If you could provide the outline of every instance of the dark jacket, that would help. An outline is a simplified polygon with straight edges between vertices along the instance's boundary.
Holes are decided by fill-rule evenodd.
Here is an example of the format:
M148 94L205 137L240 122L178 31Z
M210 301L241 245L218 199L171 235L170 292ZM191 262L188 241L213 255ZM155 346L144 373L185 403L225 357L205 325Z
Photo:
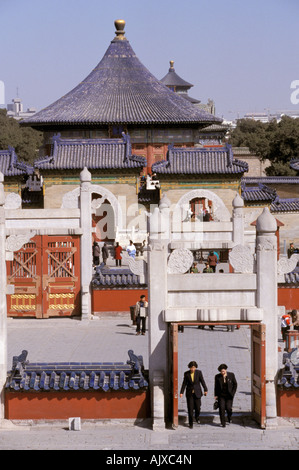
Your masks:
M237 388L237 382L234 373L230 372L227 372L227 389L228 395L232 398L233 398L236 392ZM220 397L224 387L224 381L223 377L221 373L220 373L215 376L215 385L214 396L219 398Z
M195 394L195 395L198 399L199 398L203 395L201 385L206 393L208 390L201 371L197 369L196 369L194 373L194 382L192 382L190 370L185 372L183 382L181 388L180 394L183 394L186 387L186 397L191 396L192 394L193 389Z
M107 246L103 246L102 249L102 254L103 260L104 260L108 259L109 255L109 252Z

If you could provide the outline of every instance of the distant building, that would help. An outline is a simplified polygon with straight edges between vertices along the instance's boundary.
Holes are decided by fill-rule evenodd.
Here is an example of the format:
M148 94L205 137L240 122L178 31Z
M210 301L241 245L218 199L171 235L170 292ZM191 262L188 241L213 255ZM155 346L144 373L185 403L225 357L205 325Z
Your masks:
M18 120L29 118L34 115L37 111L35 108L28 108L27 111L23 111L23 104L20 98L15 98L12 100L12 104L8 104L7 107L7 116L12 117Z
M205 111L210 114L215 115L215 104L213 100L209 99L207 104L201 103L201 101L195 98L189 96L188 91L194 85L184 80L175 72L174 66L174 62L172 59L170 62L170 67L168 72L160 81L166 86L173 91L177 93L182 97L196 106L200 109Z
M294 118L299 118L299 112L289 111L279 111L275 113L247 113L244 115L244 119L252 119L256 121L260 121L266 123L271 122L269 121L275 120L280 123L281 117L286 116Z

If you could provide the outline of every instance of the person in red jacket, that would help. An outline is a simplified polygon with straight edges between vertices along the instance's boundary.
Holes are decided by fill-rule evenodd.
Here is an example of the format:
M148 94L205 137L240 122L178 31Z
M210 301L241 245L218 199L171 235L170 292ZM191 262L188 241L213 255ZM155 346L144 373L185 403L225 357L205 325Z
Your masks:
M117 241L115 249L115 254L116 266L121 266L121 265L122 255L121 257L122 248Z
M287 340L286 339L286 334L289 329L290 331L290 327L292 322L291 316L287 313L288 314L284 314L281 318L281 332L283 341Z

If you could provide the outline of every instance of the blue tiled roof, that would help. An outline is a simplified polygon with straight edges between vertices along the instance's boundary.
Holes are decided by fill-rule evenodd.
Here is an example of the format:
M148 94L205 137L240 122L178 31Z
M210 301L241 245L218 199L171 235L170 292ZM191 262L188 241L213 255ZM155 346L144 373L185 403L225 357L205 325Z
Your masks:
M29 125L33 127L52 125L67 125L78 124L83 125L106 124L193 124L197 125L208 124L215 122L222 122L222 120L196 107L191 103L170 90L151 74L144 65L140 62L127 39L121 40L113 39L101 61L87 77L76 87L67 94L33 116L21 122L21 125Z
M299 171L299 159L292 159L290 163L290 167L295 170L298 171Z
M243 183L242 186L242 198L247 202L270 202L274 201L277 196L276 191L273 189L267 187L266 185L260 184L258 186L252 187L246 187Z
M283 198L277 197L271 204L270 208L271 212L298 212L299 210L299 198Z
M299 389L299 369L298 352L298 348L294 348L289 352L283 354L283 360L284 368L280 368L277 381L278 388L289 390Z
M108 288L127 287L132 288L141 286L145 286L140 282L140 276L132 273L128 268L115 269L111 268L103 268L99 265L96 269L96 274L92 280L92 284L93 288L99 288L104 287Z
M174 67L171 65L167 74L160 80L163 84L167 86L171 86L182 87L188 89L194 86L190 83L182 79L175 71Z
M53 391L83 391L96 390L106 392L112 390L136 390L145 389L149 386L144 374L143 360L141 356L136 356L131 349L128 352L130 358L127 363L117 362L60 362L30 363L26 360L28 352L24 350L21 355L13 357L13 363L12 370L8 372L5 388L8 391L30 391L34 392Z
M299 177L295 176L272 176L258 177L254 177L244 176L241 181L247 184L278 184L299 184Z
M231 147L229 145L219 148L175 148L171 146L168 147L167 159L162 161L157 162L152 165L152 171L158 174L231 174L242 174L248 170L248 163L233 158Z
M139 170L146 166L146 158L144 157L131 155L131 147L130 140L128 135L124 135L122 139L61 139L59 135L53 138L52 153L50 156L35 161L34 166L40 169L47 170L60 169L81 169L86 167L90 170L97 169L137 169Z
M14 148L10 147L6 150L0 150L0 170L4 176L17 176L29 174L33 173L33 167L24 163L19 161Z

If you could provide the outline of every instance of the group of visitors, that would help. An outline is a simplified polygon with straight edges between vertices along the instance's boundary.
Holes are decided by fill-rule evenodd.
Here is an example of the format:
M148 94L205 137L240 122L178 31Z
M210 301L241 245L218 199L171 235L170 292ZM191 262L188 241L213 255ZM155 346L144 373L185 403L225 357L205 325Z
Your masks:
M98 266L100 263L100 256L102 253L102 259L105 266L106 266L107 260L109 257L109 253L108 248L106 243L104 243L101 249L99 245L95 240L93 243L93 264L94 266Z
M186 396L188 412L189 428L193 429L193 414L195 414L195 419L198 424L200 424L199 419L201 407L201 397L207 395L208 389L201 370L198 370L196 361L191 361L188 365L189 370L185 372L180 392L181 399L186 389ZM232 409L233 401L237 388L237 382L234 373L226 371L228 368L226 364L221 364L218 368L219 373L215 375L214 384L214 397L215 401L214 405L214 409L219 409L220 422L222 427L226 427L226 420L225 411L227 414L227 419L230 424L232 417Z
M100 257L102 254L102 261L105 267L109 256L109 250L107 244L103 243L102 247L100 247L98 242L94 241L93 244L93 265L97 267L100 263ZM119 245L119 242L116 242L114 249L114 257L116 266L122 266L122 255L123 247ZM126 249L129 256L134 259L136 255L137 251L136 247L131 239ZM145 239L139 248L139 252L143 253L145 246Z
M205 263L205 267L202 272L205 273L215 273L216 271L216 267L219 262L219 257L218 253L214 251L210 251L207 259ZM196 262L194 262L190 270L190 273L199 273L198 266ZM219 272L222 273L224 272L223 269L220 269Z

